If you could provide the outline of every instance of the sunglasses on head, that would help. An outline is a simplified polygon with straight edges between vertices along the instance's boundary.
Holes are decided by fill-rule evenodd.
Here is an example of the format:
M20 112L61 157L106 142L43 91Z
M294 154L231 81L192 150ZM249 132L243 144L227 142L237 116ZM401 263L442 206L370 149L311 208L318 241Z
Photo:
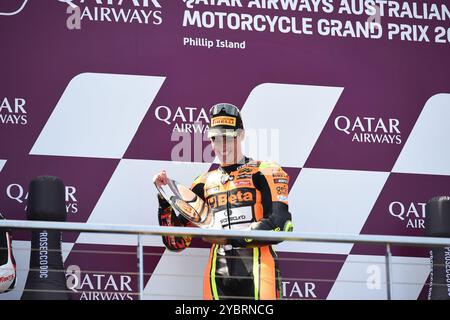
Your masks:
M235 116L239 115L239 111L238 108L233 105L229 104L216 104L218 105L214 105L210 110L210 115L213 116L214 116L222 112L224 112L228 115Z

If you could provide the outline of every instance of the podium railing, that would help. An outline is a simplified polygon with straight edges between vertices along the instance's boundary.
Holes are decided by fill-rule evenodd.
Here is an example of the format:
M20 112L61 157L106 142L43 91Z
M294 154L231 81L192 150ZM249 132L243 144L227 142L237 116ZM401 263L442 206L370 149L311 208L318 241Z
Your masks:
M0 227L15 230L34 230L32 229L45 230L74 231L79 232L135 235L137 235L138 284L139 297L143 298L144 282L144 262L143 237L151 235L156 236L170 235L179 236L206 237L215 237L236 238L241 239L248 238L256 240L311 242L339 243L370 244L384 245L386 249L385 257L386 275L386 296L389 301L392 297L392 256L391 249L392 245L396 245L420 247L446 247L450 246L450 238L418 237L399 236L369 235L327 234L314 233L292 232L254 231L226 230L205 230L200 228L148 226L136 225L102 224L85 223L38 221L6 220L0 220Z

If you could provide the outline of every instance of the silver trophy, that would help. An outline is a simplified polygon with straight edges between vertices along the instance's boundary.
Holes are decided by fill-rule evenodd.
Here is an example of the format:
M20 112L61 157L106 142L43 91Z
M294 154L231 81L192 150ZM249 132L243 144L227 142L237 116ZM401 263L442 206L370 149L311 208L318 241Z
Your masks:
M180 184L176 180L167 179L168 183L163 186L159 186L155 183L156 188L161 196L170 204L175 211L197 226L204 229L222 229L216 226L214 216L207 204L198 196L188 188Z

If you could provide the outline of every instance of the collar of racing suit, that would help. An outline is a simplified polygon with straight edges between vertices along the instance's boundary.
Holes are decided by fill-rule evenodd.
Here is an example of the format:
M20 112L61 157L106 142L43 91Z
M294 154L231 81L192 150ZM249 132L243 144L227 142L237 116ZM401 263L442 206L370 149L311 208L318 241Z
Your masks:
M244 156L244 158L239 161L235 164L230 165L226 166L219 166L220 171L223 173L229 174L234 171L235 171L240 167L250 162L251 158Z

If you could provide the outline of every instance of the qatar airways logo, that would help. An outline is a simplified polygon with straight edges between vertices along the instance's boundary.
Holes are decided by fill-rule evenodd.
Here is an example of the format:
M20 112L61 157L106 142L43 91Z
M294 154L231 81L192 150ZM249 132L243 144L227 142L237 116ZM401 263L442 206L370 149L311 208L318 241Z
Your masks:
M208 130L209 126L209 121L208 112L204 108L200 107L177 107L176 109L166 106L162 105L155 108L155 118L164 123L172 128L172 132L179 133L204 133Z
M8 198L17 202L21 204L25 204L25 212L27 209L26 205L28 197L28 193L22 185L18 183L10 183L6 189L6 193ZM65 192L66 210L68 214L76 214L78 211L78 201L76 195L77 190L75 186L65 186Z
M172 131L170 141L177 142L173 147L171 151L171 160L182 162L210 162L214 161L215 157L210 140L207 136L210 123L209 114L209 109L191 106L185 107L169 107L165 105L159 105L154 110L154 115L156 119L169 127ZM280 134L279 129L251 128L246 128L243 143L243 149L245 150L255 158L268 159L278 162L280 157ZM234 159L234 153L229 153L229 159Z
M0 124L9 125L25 126L28 122L27 115L27 107L28 107L26 99L22 98L16 98L0 97Z
M339 116L334 119L334 125L336 129L344 133L350 137L352 142L359 143L386 144L402 144L402 139L401 132L399 126L400 123L398 119L392 118L361 117L359 116L353 117Z
M418 203L414 202L406 203L399 201L394 201L389 204L388 210L390 215L403 222L404 222L406 229L425 229L425 224L424 226L426 212L425 207L427 203Z
M80 267L76 265L71 265L66 270L66 282L67 288L75 294L79 295L79 300L133 300L133 293L131 281L132 281L131 276L119 274L108 274L100 272L89 272L83 273Z
M282 281L282 297L292 299L317 299L316 288L316 284L313 282L286 281Z
M67 27L70 29L81 29L81 22L84 20L99 22L138 24L153 25L158 25L162 24L162 14L160 0L72 0L68 1L64 0L68 5L67 10L69 16L67 20Z

